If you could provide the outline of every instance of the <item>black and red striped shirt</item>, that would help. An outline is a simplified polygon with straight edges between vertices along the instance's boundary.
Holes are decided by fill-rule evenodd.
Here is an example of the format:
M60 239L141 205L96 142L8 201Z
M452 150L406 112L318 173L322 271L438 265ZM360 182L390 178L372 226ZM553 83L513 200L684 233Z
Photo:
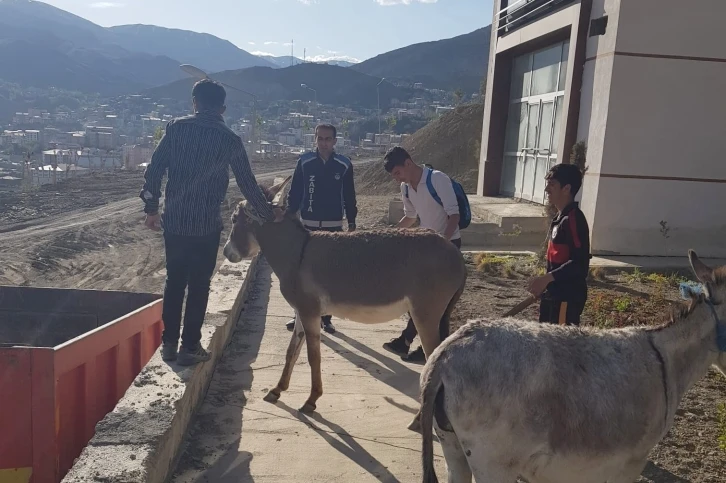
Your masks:
M546 296L551 299L562 300L584 300L587 295L587 288L586 281L589 271L590 257L590 248L589 227L586 219L577 202L572 202L553 218L548 235L547 264L547 272L552 274L554 280L547 288Z

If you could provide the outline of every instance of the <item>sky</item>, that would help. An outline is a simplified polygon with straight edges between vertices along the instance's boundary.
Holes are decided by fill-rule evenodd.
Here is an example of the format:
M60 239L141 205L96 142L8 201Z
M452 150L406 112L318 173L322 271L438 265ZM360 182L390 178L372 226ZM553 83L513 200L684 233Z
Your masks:
M239 47L255 54L289 55L293 39L295 56L302 58L305 48L307 60L317 61L335 59L361 61L379 54L415 43L448 38L467 33L490 24L492 17L492 0L108 0L41 0L47 3L87 19L102 26L129 24L150 24L209 33L230 41Z

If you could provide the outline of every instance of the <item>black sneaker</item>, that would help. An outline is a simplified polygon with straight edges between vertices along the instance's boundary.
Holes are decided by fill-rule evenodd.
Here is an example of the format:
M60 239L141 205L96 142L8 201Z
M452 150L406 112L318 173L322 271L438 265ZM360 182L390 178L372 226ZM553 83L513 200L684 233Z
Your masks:
M208 361L211 357L209 353L200 346L193 350L182 347L179 352L177 363L182 366L190 366L202 362Z
M388 342L383 344L383 348L389 351L403 356L408 354L410 346L405 340L404 336L400 336L395 338Z
M177 360L177 344L163 343L161 350L162 360L168 362Z
M336 330L332 323L328 321L323 322L321 319L321 326L325 332L332 334L333 334L337 331Z
M286 325L286 327L289 331L293 331L294 330L295 322L296 319L293 318L293 319L289 321Z
M406 355L401 356L401 359L407 362L416 363L421 363L421 364L425 363L426 359L422 346L419 346L416 350Z

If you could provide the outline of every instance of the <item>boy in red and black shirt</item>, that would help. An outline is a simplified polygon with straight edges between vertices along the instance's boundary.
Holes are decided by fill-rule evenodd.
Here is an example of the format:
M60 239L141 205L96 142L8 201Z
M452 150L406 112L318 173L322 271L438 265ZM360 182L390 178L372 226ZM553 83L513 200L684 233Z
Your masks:
M558 213L552 220L548 236L547 259L547 273L543 276L532 279L529 283L528 291L537 297L541 296L539 321L564 325L578 325L587 299L587 277L589 272L590 254L589 231L587 220L574 199L582 184L582 172L576 165L566 164L557 164L546 174L547 185L545 189L549 201L557 208Z

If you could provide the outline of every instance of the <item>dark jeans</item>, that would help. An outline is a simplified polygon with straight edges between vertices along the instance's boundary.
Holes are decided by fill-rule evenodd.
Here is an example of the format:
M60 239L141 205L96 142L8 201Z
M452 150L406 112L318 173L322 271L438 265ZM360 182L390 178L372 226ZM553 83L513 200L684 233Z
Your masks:
M320 231L335 232L339 232L343 231L342 226L338 227L318 227L314 228L305 226L310 231ZM321 319L326 326L331 323L332 315L322 315Z
M562 301L558 301L546 298L542 298L540 303L539 322L543 322L564 325L580 325L580 317L584 309L585 302L580 300Z
M182 347L192 350L196 349L201 338L201 329L206 313L211 280L216 264L221 232L215 232L208 235L198 237L164 234L167 271L163 302L163 314L164 330L162 337L163 343L176 344L180 337L181 314L186 288L188 291L184 319L184 326L182 336Z
M408 317L408 321L406 327L402 333L402 335L405 339L409 343L413 341L418 334L417 330L411 317L409 312ZM459 238L451 241L457 248L461 249L461 239ZM448 326L446 329L446 336L448 336ZM441 335L442 341L445 337L443 333Z

